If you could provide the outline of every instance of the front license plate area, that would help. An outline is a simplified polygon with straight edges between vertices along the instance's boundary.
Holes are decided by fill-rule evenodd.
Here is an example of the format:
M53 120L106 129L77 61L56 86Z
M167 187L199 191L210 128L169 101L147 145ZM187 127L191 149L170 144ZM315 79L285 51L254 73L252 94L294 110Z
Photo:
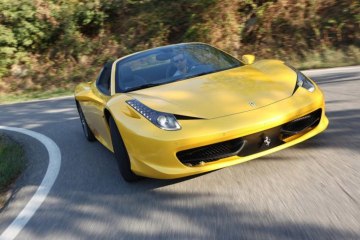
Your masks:
M280 130L281 130L280 126L278 127L277 127L260 132L246 136L242 137L242 140L244 140L245 144L243 148L238 154L238 156L242 157L250 155L267 150L280 145L284 143L281 139L281 134Z

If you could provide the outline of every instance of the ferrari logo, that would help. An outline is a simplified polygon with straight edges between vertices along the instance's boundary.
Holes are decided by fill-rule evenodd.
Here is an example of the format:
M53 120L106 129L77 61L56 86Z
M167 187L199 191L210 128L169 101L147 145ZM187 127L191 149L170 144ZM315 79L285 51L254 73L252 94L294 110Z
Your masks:
M266 146L270 146L271 140L268 136L265 136L264 141L263 141Z

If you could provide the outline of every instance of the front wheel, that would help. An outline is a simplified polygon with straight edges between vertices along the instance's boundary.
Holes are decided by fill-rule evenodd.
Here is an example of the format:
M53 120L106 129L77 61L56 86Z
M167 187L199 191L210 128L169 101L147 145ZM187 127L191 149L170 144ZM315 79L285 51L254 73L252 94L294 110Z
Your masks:
M131 165L129 157L126 148L122 139L119 131L113 118L111 116L109 120L109 124L111 135L114 153L119 167L120 172L124 180L128 182L132 182L137 180L141 178L135 174L131 171Z

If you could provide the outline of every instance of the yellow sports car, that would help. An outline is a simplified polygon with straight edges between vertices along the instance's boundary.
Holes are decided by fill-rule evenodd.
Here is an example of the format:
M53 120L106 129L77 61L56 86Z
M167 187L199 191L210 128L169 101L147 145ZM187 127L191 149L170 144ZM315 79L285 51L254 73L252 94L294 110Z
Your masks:
M254 62L254 55L244 55L241 61L214 47L201 43L186 43L161 47L135 53L105 64L96 80L78 85L75 91L75 98L85 136L90 141L97 140L115 154L121 174L126 181L134 181L140 176L164 179L177 178L206 172L233 165L266 155L304 141L326 129L328 122L325 112L323 93L315 83L298 70L279 60L263 60Z

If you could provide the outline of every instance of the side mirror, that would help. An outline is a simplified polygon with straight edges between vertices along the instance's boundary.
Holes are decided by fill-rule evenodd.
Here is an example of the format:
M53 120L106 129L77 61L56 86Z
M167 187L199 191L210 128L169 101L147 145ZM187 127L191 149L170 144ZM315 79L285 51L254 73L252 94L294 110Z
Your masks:
M255 56L254 55L246 54L248 55L243 55L242 57L242 61L246 64L248 65L254 63L255 59Z

